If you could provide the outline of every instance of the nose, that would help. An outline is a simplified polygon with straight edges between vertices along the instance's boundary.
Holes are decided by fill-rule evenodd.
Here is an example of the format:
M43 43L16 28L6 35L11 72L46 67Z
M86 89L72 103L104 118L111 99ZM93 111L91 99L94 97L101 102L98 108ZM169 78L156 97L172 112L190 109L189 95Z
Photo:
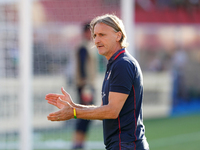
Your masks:
M99 43L100 41L100 40L97 35L94 39L94 41L95 45Z

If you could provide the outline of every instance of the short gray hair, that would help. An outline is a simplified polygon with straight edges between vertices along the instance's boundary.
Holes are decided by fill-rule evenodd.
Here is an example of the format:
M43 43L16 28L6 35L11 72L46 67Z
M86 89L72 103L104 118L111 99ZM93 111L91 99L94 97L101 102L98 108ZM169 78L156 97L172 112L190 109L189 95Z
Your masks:
M120 32L122 33L122 37L121 37L120 41L119 41L122 47L125 48L129 45L128 44L126 41L127 38L124 26L122 20L117 17L117 16L110 14L106 14L102 16L99 16L93 19L90 24L92 36L94 35L94 29L95 25L99 23L103 23L113 28L115 32Z

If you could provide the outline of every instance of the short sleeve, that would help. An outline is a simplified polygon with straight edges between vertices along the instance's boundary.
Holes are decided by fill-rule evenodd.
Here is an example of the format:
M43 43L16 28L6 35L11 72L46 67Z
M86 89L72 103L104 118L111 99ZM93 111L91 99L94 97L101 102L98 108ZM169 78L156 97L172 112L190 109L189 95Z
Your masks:
M129 94L132 88L133 83L135 74L135 66L129 61L123 60L119 60L113 67L112 72L110 78L110 87L109 91L122 93L127 94Z

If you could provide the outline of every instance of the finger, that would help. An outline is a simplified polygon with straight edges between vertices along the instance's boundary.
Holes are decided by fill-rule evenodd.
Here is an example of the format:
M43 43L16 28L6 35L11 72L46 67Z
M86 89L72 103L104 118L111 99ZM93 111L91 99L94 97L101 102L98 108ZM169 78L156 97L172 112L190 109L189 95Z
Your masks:
M51 116L55 116L56 117L61 116L62 112L61 114L61 110L55 112L53 112L48 115Z
M57 102L52 101L48 100L48 103L55 106L57 105Z
M57 117L51 117L47 116L47 119L51 121L65 121L65 119Z
M62 121L63 120L63 116L61 112L62 111L58 111L56 112L50 113L47 117L48 120L55 121Z
M58 98L49 98L45 100L51 101L55 101L56 102Z
M57 97L45 97L46 100L53 100L57 99ZM58 95L58 97L59 97L59 96Z
M55 101L56 102L60 96L62 99L66 96L62 95L56 95L58 96L50 97L45 97L46 100L51 101Z
M56 97L61 94L48 93L50 94L46 94L46 97Z
M47 116L47 119L53 121L62 121L62 119L58 117Z
M55 99L47 99L47 102L50 103L56 103L58 101Z
M70 95L65 91L63 87L62 86L61 91L65 96L66 96Z
M45 97L45 99L56 99L60 96L62 95L60 94L55 94L49 93L51 94L47 94Z
M54 119L62 118L62 114L61 113L57 114L55 114L56 112L52 113L51 113L47 116L50 118L56 118Z

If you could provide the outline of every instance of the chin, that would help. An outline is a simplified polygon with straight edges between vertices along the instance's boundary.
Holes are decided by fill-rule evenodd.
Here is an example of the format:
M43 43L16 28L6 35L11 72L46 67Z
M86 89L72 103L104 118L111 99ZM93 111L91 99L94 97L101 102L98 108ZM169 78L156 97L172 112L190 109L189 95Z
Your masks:
M102 50L98 49L98 53L101 55L105 54L104 53Z
M98 53L101 55L106 56L107 52L107 49L105 47L102 47L98 48Z
M101 55L102 55L105 54L100 51L97 52Z

